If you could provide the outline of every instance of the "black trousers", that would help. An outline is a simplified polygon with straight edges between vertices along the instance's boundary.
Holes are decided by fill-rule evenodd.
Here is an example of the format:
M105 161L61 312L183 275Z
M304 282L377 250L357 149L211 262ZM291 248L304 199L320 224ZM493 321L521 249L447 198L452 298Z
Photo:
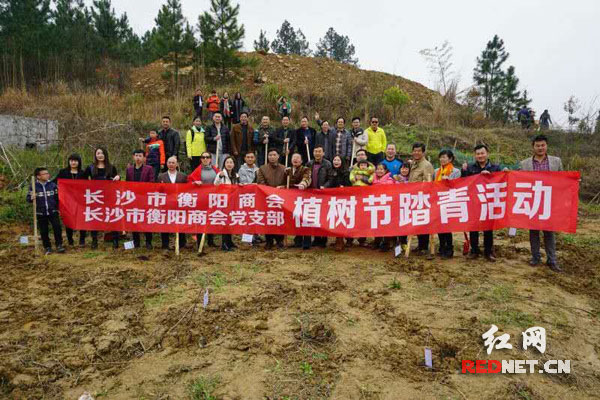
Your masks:
M62 246L62 229L59 215L58 213L54 213L50 215L46 216L37 215L37 220L40 228L40 232L44 248L50 248L51 244L49 236L49 226L52 226L53 233L56 247Z
M311 246L312 237L310 236L295 236L294 241L294 245L297 247L310 248Z
M384 153L382 152L374 154L375 153L368 153L367 151L367 157L368 161L372 163L376 166L384 159Z
M284 235L267 235L269 234L265 235L266 241L267 243L271 243L271 244L275 241L278 243L282 243L284 238Z
M483 231L484 241L484 255L491 255L493 252L493 231ZM471 251L472 254L481 254L479 246L479 232L470 232L469 235L470 239Z
M192 156L190 162L190 171L192 172L200 165L201 161L200 156Z
M66 228L66 235L69 243L72 243L73 241L74 230L69 228ZM79 233L79 244L81 245L85 244L86 232L87 231L80 230Z
M140 246L140 233L138 232L134 232L132 236L133 236L133 240L135 248L139 248ZM151 232L148 232L144 233L146 246L147 245L151 245L153 236Z
M265 157L266 157L264 149L264 144L260 143L260 144L256 146L259 146L257 150L257 161L256 165L260 168L261 166L265 165Z
M168 233L161 233L161 241L162 249L168 249L169 247L169 242L170 234ZM179 247L180 249L185 247L187 242L186 239L186 235L184 234L179 233Z
M328 239L327 237L323 237L315 236L313 240L313 246L317 246L326 247ZM311 236L307 237L310 238L310 237Z
M223 121L226 126L227 126L229 130L231 130L232 122L232 117L223 117Z
M156 183L159 174L160 172L160 165L156 164L158 165L150 165L154 170L154 180Z
M423 235L417 235L418 241L418 249L423 250L425 251L429 249L429 235L427 234Z
M454 251L453 248L453 238L452 233L442 233L438 234L440 244L439 253L443 256L453 256Z
M199 116L202 121L202 107L198 108L195 109L195 114L194 119L198 118Z
M232 236L231 234L223 234L225 235L221 235L221 242L222 246L224 244L228 246L229 246L233 245Z
M373 247L378 249L382 249L389 250L391 246L395 243L395 237L375 237L374 241L373 242Z

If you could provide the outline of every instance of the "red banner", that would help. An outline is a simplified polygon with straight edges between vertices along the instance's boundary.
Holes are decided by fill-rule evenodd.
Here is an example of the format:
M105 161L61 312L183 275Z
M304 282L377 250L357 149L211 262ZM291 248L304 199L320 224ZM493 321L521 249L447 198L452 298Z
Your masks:
M393 236L451 232L494 230L509 227L555 231L576 232L579 179L579 172L523 172L517 171L475 176L438 182L352 187L318 190L278 189L260 185L245 185L195 186L191 184L174 184L73 180L59 180L60 211L65 225L73 229L82 230L240 234L272 234L357 237Z

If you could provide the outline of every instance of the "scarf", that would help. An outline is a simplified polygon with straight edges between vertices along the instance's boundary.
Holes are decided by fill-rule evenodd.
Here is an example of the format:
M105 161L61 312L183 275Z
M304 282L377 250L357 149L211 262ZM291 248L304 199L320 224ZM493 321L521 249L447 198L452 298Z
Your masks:
M224 104L223 110L224 108L224 113L227 117L228 116L231 114L230 109L230 104L228 99L224 99L223 106Z
M444 176L448 176L452 173L453 169L454 168L452 163L448 163L445 167L441 167L439 168L435 178L435 181L441 181Z

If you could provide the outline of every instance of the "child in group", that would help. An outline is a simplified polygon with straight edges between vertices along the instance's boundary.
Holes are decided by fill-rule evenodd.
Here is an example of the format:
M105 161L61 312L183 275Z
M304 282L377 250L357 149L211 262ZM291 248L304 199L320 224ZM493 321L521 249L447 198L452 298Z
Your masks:
M362 160L357 162L351 169L349 178L351 186L369 186L373 180L373 176L375 168L371 163L366 160ZM366 237L361 237L357 239L360 246L367 246ZM348 238L346 242L346 246L352 246L353 238Z
M373 181L374 170L375 170L374 166L367 161L364 160L357 163L350 173L350 183L354 186L369 186Z
M405 184L409 182L409 176L411 168L411 165L408 161L401 166L400 173L393 177L394 181L398 184ZM399 236L398 241L402 247L403 253L406 249L407 243L407 236Z
M154 169L154 181L157 181L158 175L160 171L164 168L166 162L165 157L164 145L163 141L159 139L156 131L153 130L149 132L149 137L146 141L146 164L152 166Z
M373 178L373 182L372 185L391 184L395 184L395 182L390 173L386 165L382 163L381 163L377 165L375 173Z
M34 174L36 178L35 187L36 214L40 229L42 240L46 255L50 254L52 251L49 235L49 224L51 224L58 254L65 252L62 242L62 229L59 215L58 204L58 187L56 183L50 181L50 176L48 170L43 167L35 168ZM28 202L33 203L33 188L30 188L26 198Z
M409 179L410 170L411 168L409 163L404 163L402 166L398 175L394 175L393 178L395 182L400 184L404 183L408 183Z
M373 186L377 185L381 185L396 184L390 173L387 167L383 162L377 165L373 179ZM373 243L373 249L378 249L382 252L390 251L389 250L394 239L393 237L376 237Z

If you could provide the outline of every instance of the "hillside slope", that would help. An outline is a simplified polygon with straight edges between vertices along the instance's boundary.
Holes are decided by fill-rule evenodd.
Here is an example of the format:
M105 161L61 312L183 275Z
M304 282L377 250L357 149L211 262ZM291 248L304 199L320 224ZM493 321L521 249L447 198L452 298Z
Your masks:
M227 84L220 84L220 79L210 75L205 81L200 70L189 67L180 70L181 79L180 92L192 91L196 87L200 87L206 97L212 88L217 88L219 93L240 91L253 107L254 110L268 112L274 107L273 103L278 95L288 95L297 114L321 110L329 117L339 114L356 113L364 117L365 113L377 113L384 118L391 118L391 110L383 105L382 96L385 89L396 85L409 94L413 102L402 113L403 120L412 123L422 123L431 119L434 107L442 99L439 94L416 82L387 73L363 70L351 65L344 64L325 58L304 57L295 55L264 54L253 52L241 54L247 65L230 76ZM158 61L133 70L131 76L131 89L136 93L140 93L147 97L161 96L174 91L173 65Z

